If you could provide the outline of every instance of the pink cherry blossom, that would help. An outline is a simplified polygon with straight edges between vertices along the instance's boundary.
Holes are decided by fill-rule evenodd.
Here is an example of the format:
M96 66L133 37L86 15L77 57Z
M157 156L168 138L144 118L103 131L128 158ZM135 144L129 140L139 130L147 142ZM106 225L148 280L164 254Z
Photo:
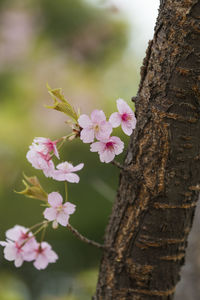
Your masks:
M98 152L98 153L100 156L100 161L103 162L108 163L112 161L114 159L115 155L119 155L123 151L124 147L124 143L121 141L119 137L113 136L98 142L96 142L91 144L90 149L91 152Z
M18 241L18 243L22 243L23 242L28 238L33 235L31 234L33 233L29 232L28 233L29 229L19 225L15 225L14 227L6 231L6 238L9 240L14 241Z
M53 161L51 160L51 156L47 151L46 146L42 145L38 145L33 143L29 148L31 149L27 152L26 159L31 163L34 168L38 169L43 170L44 173L46 177L51 177L52 174L55 169Z
M36 269L40 270L45 269L48 265L50 263L55 263L58 258L58 256L52 249L50 245L46 242L41 242L43 243L38 243L33 250L33 251L35 254L35 260L33 264L34 265Z
M8 241L9 242L0 241L0 245L4 247L4 256L6 260L10 261L14 261L14 265L17 267L20 267L23 263L24 260L23 255L23 250L21 246L16 242Z
M28 229L22 226L17 225L7 231L6 234L6 241L0 241L0 245L4 247L4 257L9 261L14 261L14 263L16 267L20 267L26 259L25 257L26 251L30 251L31 248L35 245L36 241L31 232L28 232ZM33 256L31 260L35 259L33 258Z
M129 137L132 133L132 132L136 125L136 119L134 113L127 103L122 99L118 99L117 102L117 104L118 112L111 114L109 121L112 125L113 128L120 126L120 124L121 124L122 129L126 135L127 134Z
M62 196L57 192L53 192L48 195L48 203L49 203L51 207L50 208L46 208L44 212L43 213L45 218L50 221L54 221L54 223L53 224L56 229L58 223L62 225L63 226L67 226L69 218L69 216L75 212L75 210L76 206L73 204L69 202L62 204L63 200Z
M53 152L58 159L59 159L59 155L56 145L58 142L58 140L52 141L51 139L42 137L38 137L36 138L35 138L33 142L36 144L43 146L44 150L47 153L43 153L45 154L49 153L53 151Z
M64 162L59 164L56 167L57 171L56 169L53 173L52 171L52 178L59 181L67 181L73 183L78 183L80 179L78 175L73 173L82 169L84 165L85 164L81 163L74 167L71 163L67 162Z
M78 122L82 129L81 132L80 136L81 140L85 143L89 143L93 142L95 137L99 140L104 139L109 137L112 131L112 127L110 123L106 121L106 117L103 111L101 110L94 110L91 114L91 115L90 119L86 114L81 115L78 120Z

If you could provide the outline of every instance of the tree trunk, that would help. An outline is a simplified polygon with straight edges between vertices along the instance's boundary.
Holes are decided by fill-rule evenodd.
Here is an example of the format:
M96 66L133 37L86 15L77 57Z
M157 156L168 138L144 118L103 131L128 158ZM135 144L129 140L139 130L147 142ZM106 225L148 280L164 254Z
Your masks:
M200 105L200 0L166 0L161 2L153 40L150 41L141 71L141 80L137 97L135 99L136 105L137 127L131 138L124 165L127 169L121 172L118 193L106 232L105 243L111 249L104 251L101 263L97 289L94 299L99 300L124 299L145 300L172 299L179 276L180 268L184 261L187 238L190 231L200 188L200 122L199 117Z

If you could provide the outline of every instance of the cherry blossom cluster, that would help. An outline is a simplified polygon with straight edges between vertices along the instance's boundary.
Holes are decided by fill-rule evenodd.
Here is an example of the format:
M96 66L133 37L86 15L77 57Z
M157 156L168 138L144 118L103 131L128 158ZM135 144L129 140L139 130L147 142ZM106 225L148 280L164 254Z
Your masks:
M54 154L59 160L59 154L56 145L57 144L59 140L53 141L52 141L48 138L38 137L40 138L35 138L26 156L28 161L30 162L35 169L41 169L46 177L50 177L56 180L61 181L66 181L74 183L78 183L80 179L78 175L73 173L75 172L82 169L84 165L83 163L80 164L75 167L70 163L66 162L61 163L56 166L56 169L52 158Z
M50 245L46 242L38 243L30 230L22 226L16 225L14 227L6 231L6 241L0 241L0 245L5 247L4 250L4 257L9 261L14 261L14 265L17 267L20 267L24 261L32 261L35 268L39 270L47 268L48 263L55 263L58 258L57 254L52 250Z
M124 144L119 137L114 136L110 136L113 129L121 125L124 133L130 136L136 124L136 119L133 111L123 99L118 99L117 104L118 112L112 113L108 121L106 121L106 116L102 110L94 110L91 114L90 118L84 114L79 117L78 122L81 128L80 136L81 140L85 143L92 143L90 147L90 152L98 152L101 162L109 163L114 159L115 155L118 155L123 152ZM97 142L93 142L96 137Z
M9 261L14 261L15 267L20 267L24 261L33 261L33 266L39 270L45 269L49 263L55 263L59 256L54 252L49 244L43 241L47 227L51 223L53 229L57 229L59 225L67 227L82 240L88 242L89 240L85 238L75 229L69 224L69 217L76 211L76 206L68 201L67 186L67 182L72 183L78 183L80 179L75 172L80 171L84 166L83 162L75 166L71 163L66 161L55 165L55 159L60 160L59 150L65 141L69 141L79 137L85 143L91 143L90 148L90 152L98 152L101 162L109 163L114 159L115 155L119 155L124 150L124 144L118 136L111 136L113 129L121 125L123 132L127 135L131 135L136 124L136 119L134 113L127 103L121 99L117 99L117 104L118 112L112 113L108 121L103 111L95 109L90 116L83 114L77 114L71 105L64 98L59 89L49 91L55 102L52 108L61 111L68 115L71 119L68 123L72 129L72 134L53 141L49 138L39 137L35 138L27 153L26 158L32 165L36 169L42 170L45 176L53 178L55 180L65 182L66 200L64 203L62 196L57 192L46 193L40 184L36 176L32 177L28 177L24 175L25 179L23 182L26 188L19 193L31 198L35 198L44 202L43 206L47 207L43 211L44 220L29 229L19 225L16 225L12 228L6 231L6 241L0 241L0 245L4 247L4 257ZM40 242L37 242L36 237L41 232ZM98 245L96 242L90 241L90 244ZM56 101L58 97L60 102ZM100 248L104 247L99 244Z

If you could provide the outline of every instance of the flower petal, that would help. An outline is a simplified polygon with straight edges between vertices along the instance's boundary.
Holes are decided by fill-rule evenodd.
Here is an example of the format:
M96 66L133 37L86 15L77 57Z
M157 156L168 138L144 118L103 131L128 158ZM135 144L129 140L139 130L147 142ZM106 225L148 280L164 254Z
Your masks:
M60 212L59 212L56 219L58 223L62 225L63 226L67 226L69 218L69 215L67 214L63 211L62 211Z
M49 262L53 263L56 262L57 258L58 260L58 256L53 250L49 249L48 251L47 249L47 254L46 254L48 258Z
M84 163L81 163L77 165L78 166L73 167L73 172L81 170L84 166Z
M98 109L94 110L91 114L91 119L93 123L101 123L102 121L106 121L106 117L103 111L101 110L96 110Z
M106 150L102 153L100 153L100 161L103 162L108 163L112 161L114 159L115 155L114 151L108 150Z
M110 135L112 131L112 127L111 123L107 122L102 122L99 128L99 131L96 132L96 138L101 141L102 140L109 138Z
M2 241L0 241L0 245L4 247L7 246L8 242Z
M36 267L35 268L39 270L44 269L46 268L49 262L46 256L42 253L43 254L38 254L38 255L34 263L32 264Z
M6 237L11 240L14 241L16 241L21 238L22 234L27 232L28 230L28 229L24 227L19 225L15 225L14 227L6 231Z
M69 215L74 213L76 209L76 205L73 204L69 202L67 202L63 205L63 209L66 214L70 214Z
M72 164L66 161L66 162L61 163L56 166L57 169L60 170L67 172L69 172L73 171L73 167L74 168Z
M20 267L23 263L24 259L23 261L23 258L21 254L18 254L14 262L15 267Z
M124 133L129 136L131 135L133 131L132 124L129 122L122 122L121 126Z
M103 151L105 147L104 143L100 142L94 142L96 143L92 143L90 146L90 151L93 152L99 152Z
M117 107L120 114L127 113L133 113L133 111L127 103L122 99L118 99L117 102Z
M52 173L52 177L54 180L61 181L65 181L65 179L66 173L65 173L61 170L55 170L53 174Z
M111 138L111 139L114 143L114 151L116 155L118 155L123 152L124 146L124 144L119 137L114 136L112 137Z
M53 192L49 194L48 197L48 203L53 207L57 207L61 205L63 201L63 199L61 195L57 192Z
M92 122L88 116L86 114L82 114L79 118L78 120L78 124L83 128L86 128L92 126Z
M50 221L52 221L56 219L57 214L57 210L55 208L51 207L52 208L46 208L43 213L43 214L45 218L46 219Z
M94 141L94 129L92 128L85 128L87 129L82 129L80 135L80 139L85 143L90 143Z
M119 113L117 112L113 112L115 113L112 113L109 119L109 121L111 124L113 128L115 128L119 126L120 126L121 122L121 117Z
M65 174L65 180L72 183L78 183L80 179L78 175L73 173L68 173L70 174Z
M9 261L15 260L17 253L17 249L14 243L8 243L4 249L4 255L5 259L7 259Z
M58 159L60 159L58 151L55 143L53 143L53 151L55 155Z

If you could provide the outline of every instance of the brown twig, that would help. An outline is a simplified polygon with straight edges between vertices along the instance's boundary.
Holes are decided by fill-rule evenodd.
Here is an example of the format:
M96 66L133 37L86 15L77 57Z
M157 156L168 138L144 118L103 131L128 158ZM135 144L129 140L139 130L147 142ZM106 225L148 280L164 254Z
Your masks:
M126 170L126 168L118 162L114 160L112 161L111 162L111 163L120 169L125 170Z
M69 229L77 238L86 243L94 246L98 248L104 249L108 248L107 247L101 244L94 241L90 240L82 235L74 228L69 224L67 226Z

